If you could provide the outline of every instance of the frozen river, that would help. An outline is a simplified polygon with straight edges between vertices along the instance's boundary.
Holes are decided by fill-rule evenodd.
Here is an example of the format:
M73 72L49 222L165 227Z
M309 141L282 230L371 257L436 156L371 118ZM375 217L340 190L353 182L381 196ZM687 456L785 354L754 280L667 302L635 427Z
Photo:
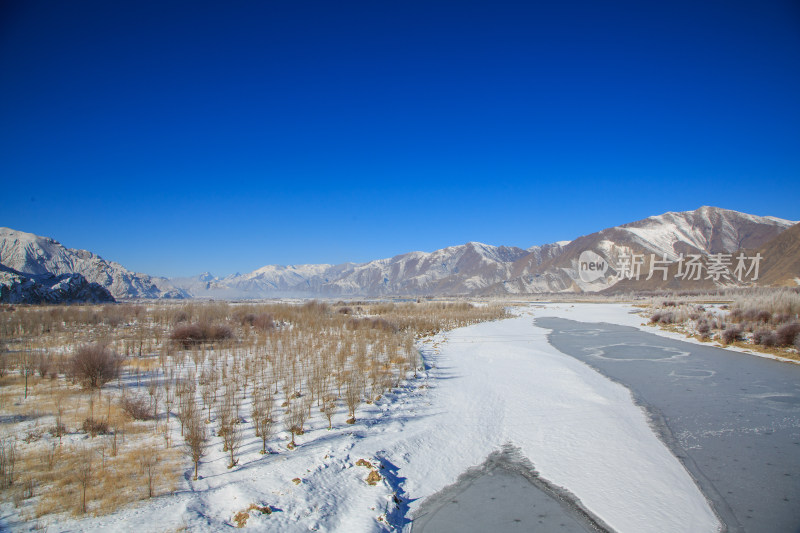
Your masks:
M573 497L539 478L517 449L507 447L502 451L491 454L484 463L461 476L456 484L430 498L421 508L414 519L413 533L455 533L472 532L517 533L536 531L551 533L580 533L609 531L601 521L579 506Z
M730 531L763 532L800 532L800 366L706 346L701 346L642 332L635 328L608 324L585 323L559 318L537 318L535 325L551 330L548 339L555 348L584 362L628 388L652 416L659 435L693 475Z

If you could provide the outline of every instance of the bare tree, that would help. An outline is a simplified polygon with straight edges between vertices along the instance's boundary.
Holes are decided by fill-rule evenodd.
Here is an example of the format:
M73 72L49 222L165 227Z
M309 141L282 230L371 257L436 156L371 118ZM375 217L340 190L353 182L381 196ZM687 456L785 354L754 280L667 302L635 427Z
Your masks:
M265 386L254 386L253 409L252 415L257 435L262 438L262 447L261 454L266 454L266 443L272 435L273 429L273 399L269 391L269 385Z
M213 379L209 376L204 374L205 375L201 375L200 386L202 400L207 409L207 416L206 421L210 423L211 421L211 410L214 402L215 394L215 384Z
M153 417L157 422L158 418L158 407L163 391L158 380L152 378L148 385L148 393L150 397L150 405L153 411Z
M177 387L178 407L178 417L181 424L181 434L184 434L185 427L187 422L196 409L196 392L194 379L194 375L190 373L187 379L180 381Z
M345 400L348 406L349 418L345 423L352 424L356 423L355 412L362 400L362 393L364 388L363 377L355 370L350 373L345 392Z
M15 466L16 460L16 441L10 438L0 440L0 488L6 488L12 486L14 481Z
M20 372L24 377L25 382L24 397L27 400L28 392L28 384L29 376L34 374L37 365L37 361L27 346L20 355Z
M84 514L87 512L87 490L91 483L94 477L93 456L93 450L90 448L84 448L79 452L78 463L74 471L74 476L81 489L81 509Z
M205 425L199 412L195 408L187 418L185 434L184 435L187 452L194 464L194 480L198 480L198 468L200 460L206 453L206 445L208 437Z
M69 374L89 388L99 388L109 381L113 380L118 376L121 363L121 359L106 347L99 344L81 345L72 357L69 363Z
M229 452L230 458L230 462L228 468L232 468L238 464L237 453L242 444L243 436L240 424L238 406L235 400L235 391L231 388L226 391L219 415L219 435L223 441L223 450Z
M45 353L40 353L37 360L37 371L40 377L43 378L47 376L52 366L50 356Z
M332 418L335 413L336 409L336 398L332 395L328 395L323 401L323 411L329 423L328 431L332 429Z
M295 436L303 434L303 428L307 413L306 407L302 402L296 401L291 404L284 418L284 422L286 429L291 433L291 441L288 446L290 450L296 448Z
M141 473L144 474L148 492L148 498L152 498L154 494L154 489L157 478L157 471L160 459L158 452L155 448L147 448L140 451L137 457Z

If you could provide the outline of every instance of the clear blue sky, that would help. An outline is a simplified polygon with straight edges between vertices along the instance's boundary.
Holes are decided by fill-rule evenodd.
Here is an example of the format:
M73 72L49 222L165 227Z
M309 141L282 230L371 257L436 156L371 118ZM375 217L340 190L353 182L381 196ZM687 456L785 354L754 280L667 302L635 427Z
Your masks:
M428 251L473 240L525 247L574 237L655 214L713 205L761 215L800 219L800 6L795 0L629 2L441 1L228 1L224 2L5 0L0 6L0 225L55 238L67 246L89 249L134 270L159 275L245 272L267 264L360 262L414 250Z

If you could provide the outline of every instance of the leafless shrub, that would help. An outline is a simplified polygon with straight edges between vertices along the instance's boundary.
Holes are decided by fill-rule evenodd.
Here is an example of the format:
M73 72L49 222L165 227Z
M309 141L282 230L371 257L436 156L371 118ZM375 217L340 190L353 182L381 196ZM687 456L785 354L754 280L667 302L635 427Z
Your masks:
M199 324L187 324L175 327L170 336L171 340L181 345L185 348L189 348L193 345L204 341L205 339L203 330Z
M735 341L742 340L742 333L741 329L737 326L732 325L727 328L721 333L721 338L724 344L730 344Z
M275 324L274 319L272 315L268 313L264 313L257 315L252 326L263 331L267 331L271 330L275 328Z
M65 425L57 418L56 423L48 430L50 434L54 437L60 438L67 433L67 429Z
M349 329L355 330L366 329L378 330L388 332L394 332L398 331L397 325L383 318L377 317L379 318L369 318L357 319L359 318L350 319L347 324Z
M227 340L233 338L233 332L230 327L221 324L201 323L181 325L174 328L169 338L186 349L203 342L215 342Z
M49 355L44 353L40 353L37 359L37 371L40 377L43 378L47 376L50 371L51 367L51 360Z
M121 363L121 359L106 347L98 344L81 345L69 361L69 373L72 378L77 380L87 387L94 388L99 388L118 376Z
M249 313L242 317L242 323L263 331L268 331L274 329L275 327L274 317L269 313L261 313L257 314Z
M190 318L189 314L185 311L182 310L175 313L172 319L172 323L175 324L179 324L183 322L187 322Z
M779 327L776 331L776 342L778 346L789 346L793 344L796 337L800 332L800 323L795 322L793 323L785 324Z
M153 418L153 413L147 400L143 396L137 395L124 396L120 401L120 406L123 411L134 420L149 420Z
M650 320L652 323L667 324L673 324L675 321L675 314L672 312L656 312L651 316Z
M775 346L777 343L777 338L776 333L772 331L767 329L762 329L754 332L753 337L753 342L758 345L769 347Z
M301 308L304 312L308 314L319 315L323 315L331 313L330 307L327 303L316 301L318 300L313 300L304 304Z
M84 420L82 426L82 430L93 437L97 436L99 434L109 434L109 429L108 422L104 420L101 420L89 417Z

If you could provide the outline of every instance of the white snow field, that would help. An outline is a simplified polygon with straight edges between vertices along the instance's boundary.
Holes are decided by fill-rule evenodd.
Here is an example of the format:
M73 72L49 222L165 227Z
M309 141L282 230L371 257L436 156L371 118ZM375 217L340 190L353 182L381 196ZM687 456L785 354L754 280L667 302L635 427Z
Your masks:
M521 309L516 318L480 324L442 334L420 344L430 370L375 404L359 407L356 425L346 425L341 411L334 420L334 429L328 432L326 419L316 412L293 452L286 449L287 436L272 441L273 455L259 455L260 443L248 428L239 465L229 470L226 455L216 444L200 464L200 480L191 482L191 468L187 460L185 480L176 494L157 497L107 516L49 523L49 531L217 531L234 527L233 515L252 504L269 505L276 511L269 515L251 512L245 528L274 531L360 531L406 530L423 501L452 483L469 468L482 464L489 454L511 443L533 463L542 478L573 493L590 512L617 531L635 533L673 531L712 532L720 529L719 522L689 474L650 428L645 412L634 403L628 390L548 345L545 330L532 325L533 315L638 326L642 318L630 315L631 307L612 304L554 304ZM365 482L370 468L356 465L360 458L377 465L382 478L374 487ZM395 493L403 500L399 508L393 497Z

